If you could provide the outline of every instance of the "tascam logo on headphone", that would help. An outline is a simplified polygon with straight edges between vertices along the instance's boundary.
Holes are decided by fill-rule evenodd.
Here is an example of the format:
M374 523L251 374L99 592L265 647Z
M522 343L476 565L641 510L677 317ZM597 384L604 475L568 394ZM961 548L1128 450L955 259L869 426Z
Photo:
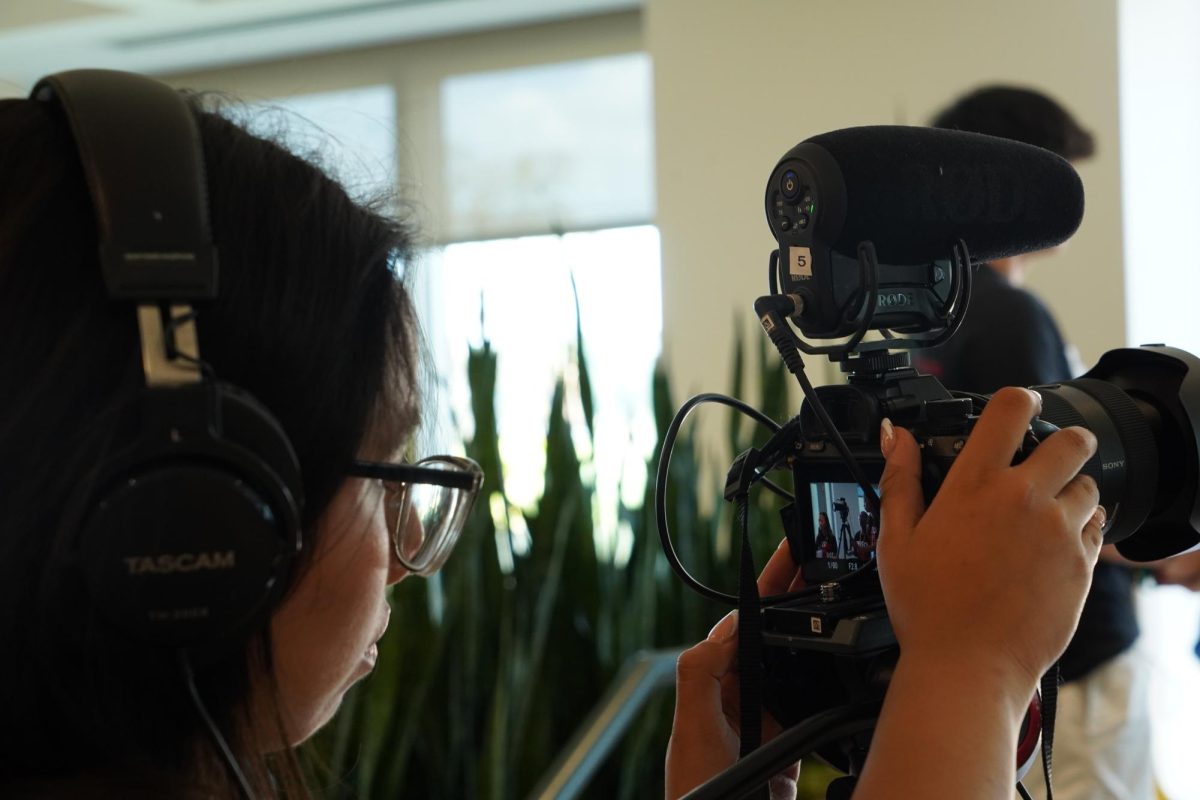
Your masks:
M204 553L184 553L149 556L127 557L123 559L127 566L130 575L150 574L170 574L182 572L193 572L203 570L226 570L235 568L235 550L227 550Z

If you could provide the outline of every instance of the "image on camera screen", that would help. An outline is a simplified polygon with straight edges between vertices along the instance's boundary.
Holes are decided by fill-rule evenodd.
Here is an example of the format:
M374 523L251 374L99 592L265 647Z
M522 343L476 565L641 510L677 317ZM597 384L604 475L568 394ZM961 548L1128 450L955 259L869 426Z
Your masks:
M870 508L861 488L855 483L810 483L812 553L814 558L828 562L839 562L851 570L874 557L879 533L878 512Z

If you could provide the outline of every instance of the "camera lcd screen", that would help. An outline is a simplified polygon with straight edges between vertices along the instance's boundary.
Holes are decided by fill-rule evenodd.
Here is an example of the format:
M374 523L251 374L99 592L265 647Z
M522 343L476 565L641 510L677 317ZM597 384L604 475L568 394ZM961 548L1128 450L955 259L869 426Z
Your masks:
M871 506L858 484L851 482L815 482L808 484L809 494L808 519L804 520L806 529L807 561L805 573L809 579L818 579L856 570L874 557L879 534L879 512Z

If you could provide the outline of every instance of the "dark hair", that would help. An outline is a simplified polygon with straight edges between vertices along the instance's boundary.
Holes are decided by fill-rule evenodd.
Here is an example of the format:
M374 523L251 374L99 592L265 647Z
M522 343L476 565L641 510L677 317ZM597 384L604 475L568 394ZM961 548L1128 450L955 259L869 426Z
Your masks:
M205 793L234 794L234 786L189 699L172 651L122 637L93 616L82 580L51 556L70 547L73 531L62 531L60 512L89 470L112 454L107 420L143 385L134 308L107 300L101 277L93 211L73 141L60 111L39 101L0 100L0 392L0 638L5 650L0 667L0 789L78 776L172 782L171 794L202 786ZM361 448L393 449L418 421L416 324L411 302L394 266L410 255L411 238L404 226L351 200L336 181L271 141L255 137L191 96L204 147L213 233L220 257L220 297L197 311L201 353L218 377L252 392L281 422L297 453L304 478L306 551L320 519ZM259 793L305 794L294 756L286 750L272 769L246 719L252 659L270 664L270 641L265 629L196 669L200 694Z
M1064 107L1046 95L1032 89L999 85L980 88L964 96L936 115L930 124L935 127L986 134L1022 142L1046 149L1070 161L1091 157L1095 148L1092 134L1082 127Z

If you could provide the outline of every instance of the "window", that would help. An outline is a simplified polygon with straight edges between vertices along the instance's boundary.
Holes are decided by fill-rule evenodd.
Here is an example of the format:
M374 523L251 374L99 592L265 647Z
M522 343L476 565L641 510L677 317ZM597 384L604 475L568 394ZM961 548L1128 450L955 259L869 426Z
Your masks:
M497 411L508 494L517 505L531 505L541 493L547 406L555 381L573 356L576 326L576 296L595 402L595 472L600 532L615 544L617 493L622 476L632 469L638 479L655 441L650 395L652 371L661 346L661 282L658 232L653 226L653 146L649 64L645 55L633 54L448 78L441 89L445 231L449 243L431 255L423 269L424 316L438 364L445 364L443 395L455 420L470 419L466 375L467 349L487 339L498 354Z
M313 158L360 199L369 199L391 192L396 184L396 127L395 92L391 86L369 86L347 90L287 97L262 105L250 106L239 119L255 131L269 137L282 132L284 142L293 152Z
M427 427L421 447L451 447L458 434L471 434L466 368L468 348L488 339L498 355L497 411L508 494L517 505L529 506L541 495L547 410L554 382L574 357L577 301L594 396L595 450L591 454L601 535L615 545L617 490L626 474L639 504L645 463L656 440L650 398L653 367L661 347L661 287L659 241L653 221L655 211L651 76L648 56L636 52L498 70L479 64L473 72L422 76L419 83L383 84L272 100L283 114L251 118L263 133L285 132L288 145L301 154L314 155L359 197L370 198L398 184L416 207L425 236L435 242L416 269L416 299L440 385L430 387L440 419ZM415 174L397 174L409 157Z
M510 470L505 487L516 504L529 505L540 495L547 407L555 381L571 357L575 339L574 291L578 293L585 354L595 392L596 479L603 512L615 511L617 483L627 468L638 469L652 448L656 437L650 406L650 382L661 339L661 296L658 233L651 225L597 231L456 244L445 248L435 270L441 274L437 330L445 333L446 374L450 380L445 390L457 419L469 419L469 399L465 382L467 348L488 339L499 355L497 401L502 457ZM615 518L601 520L615 526Z
M532 233L591 229L649 222L654 214L652 115L648 58L642 54L631 54L448 78L442 85L442 131L445 150L444 187L447 197L450 241L474 240Z

